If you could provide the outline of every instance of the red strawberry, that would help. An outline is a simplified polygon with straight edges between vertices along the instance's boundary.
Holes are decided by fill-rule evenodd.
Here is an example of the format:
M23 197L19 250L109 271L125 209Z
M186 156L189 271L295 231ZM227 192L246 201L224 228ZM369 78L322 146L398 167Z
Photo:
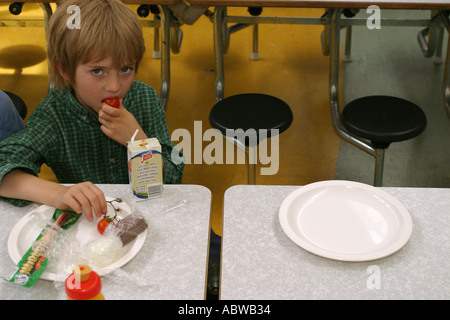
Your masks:
M117 97L109 97L102 100L102 103L108 104L110 106L115 108L119 108L120 104L119 98Z

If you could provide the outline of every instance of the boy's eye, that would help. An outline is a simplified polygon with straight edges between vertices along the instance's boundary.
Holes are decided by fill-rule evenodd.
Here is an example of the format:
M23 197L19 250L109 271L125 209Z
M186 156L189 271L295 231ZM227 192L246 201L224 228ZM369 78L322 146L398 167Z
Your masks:
M103 73L104 72L100 69L93 69L95 70L91 70L91 73L94 75L102 75Z
M121 73L129 73L133 71L133 68L131 67L125 67L121 69Z

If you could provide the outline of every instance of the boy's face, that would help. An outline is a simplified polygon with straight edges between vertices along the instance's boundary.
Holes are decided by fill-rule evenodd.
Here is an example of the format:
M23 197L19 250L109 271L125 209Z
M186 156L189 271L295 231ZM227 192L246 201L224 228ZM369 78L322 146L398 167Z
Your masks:
M111 58L107 58L103 60L94 62L88 62L84 64L79 64L76 69L75 76L75 82L73 85L78 102L85 107L97 113L101 108L103 99L110 97L124 98L130 87L134 78L135 68L135 64L125 65L119 70L113 67Z

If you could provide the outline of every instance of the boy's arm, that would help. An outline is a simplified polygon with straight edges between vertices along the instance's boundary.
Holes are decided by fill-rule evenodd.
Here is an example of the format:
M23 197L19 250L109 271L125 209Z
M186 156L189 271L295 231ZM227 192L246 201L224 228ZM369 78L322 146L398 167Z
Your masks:
M184 167L184 159L182 154L180 150L170 142L162 142L162 149L164 177L164 183L171 184L182 184L182 179ZM177 163L174 162L173 156L176 156Z
M19 169L14 169L5 175L0 185L0 196L21 199L49 205L64 210L72 210L80 214L84 212L88 220L93 220L93 212L97 218L107 212L106 200L102 191L96 186L88 181L71 186L65 186L52 181L48 181L27 173Z

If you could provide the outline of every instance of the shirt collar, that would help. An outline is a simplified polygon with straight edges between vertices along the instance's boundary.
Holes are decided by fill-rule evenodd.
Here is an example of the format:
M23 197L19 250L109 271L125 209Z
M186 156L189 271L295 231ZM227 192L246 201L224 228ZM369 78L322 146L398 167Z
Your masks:
M75 93L73 89L72 88L69 90L65 91L65 98L66 102L67 110L73 116L79 119L97 124L99 124L98 117L86 108L79 103L75 97Z

